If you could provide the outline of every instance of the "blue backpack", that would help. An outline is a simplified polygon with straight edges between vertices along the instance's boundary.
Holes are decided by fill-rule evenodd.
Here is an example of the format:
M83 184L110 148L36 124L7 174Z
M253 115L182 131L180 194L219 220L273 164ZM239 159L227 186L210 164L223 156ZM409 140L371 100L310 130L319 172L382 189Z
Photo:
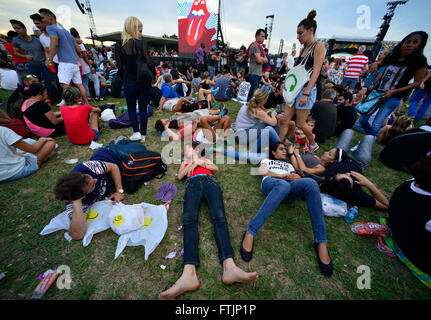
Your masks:
M115 129L129 128L131 125L130 117L127 111L125 111L116 119L109 120L108 124L110 128ZM148 106L147 109L147 117L149 117L153 114L153 110L152 107ZM137 118L138 116L138 122L140 122L140 116L138 113Z

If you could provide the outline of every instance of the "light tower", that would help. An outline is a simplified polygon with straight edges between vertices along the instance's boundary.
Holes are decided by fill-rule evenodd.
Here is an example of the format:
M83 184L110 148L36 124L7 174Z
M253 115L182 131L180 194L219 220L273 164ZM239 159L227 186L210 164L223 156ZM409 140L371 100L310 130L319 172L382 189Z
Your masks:
M374 61L377 57L382 45L382 41L383 41L387 33L390 26L390 23L394 15L396 7L399 5L403 5L407 3L409 1L407 0L403 1L398 1L388 2L387 5L388 7L387 12L383 18L383 22L381 26L380 25L380 30L377 36L376 37L375 43L373 51L372 61Z
M94 39L95 35L97 38L97 33L93 16L91 7L90 2L89 0L85 0L85 6L77 0L75 0L76 3L82 14L87 14L89 19L89 26L91 37L93 43L93 47L95 44Z
M273 23L274 19L274 15L270 15L266 16L266 19L269 19L269 28L268 25L268 21L266 24L265 28L266 38L268 41L268 52L270 49L271 39L272 35Z

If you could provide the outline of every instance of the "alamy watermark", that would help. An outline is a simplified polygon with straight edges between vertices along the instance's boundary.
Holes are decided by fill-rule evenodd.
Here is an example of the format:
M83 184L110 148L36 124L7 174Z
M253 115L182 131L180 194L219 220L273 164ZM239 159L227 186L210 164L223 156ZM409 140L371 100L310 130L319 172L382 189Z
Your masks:
M357 269L356 273L361 274L357 279L356 284L358 289L361 290L367 289L367 290L371 289L371 271L369 266L364 265L360 265Z
M369 6L365 5L361 5L357 7L356 12L359 16L356 21L356 25L359 30L370 30L371 28L371 10Z

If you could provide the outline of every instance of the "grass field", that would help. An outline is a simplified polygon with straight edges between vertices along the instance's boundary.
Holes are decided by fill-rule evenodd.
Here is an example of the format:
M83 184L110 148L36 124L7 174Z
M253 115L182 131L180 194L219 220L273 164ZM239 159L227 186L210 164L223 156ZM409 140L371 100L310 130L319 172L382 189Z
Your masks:
M259 278L253 286L237 284L225 287L221 281L221 268L218 261L217 249L207 205L202 204L199 222L201 267L197 271L201 286L199 290L183 295L180 299L240 300L299 299L431 299L431 291L418 281L400 261L386 257L376 249L376 241L373 237L357 236L351 232L347 223L341 218L325 217L329 249L334 265L334 274L330 279L321 276L314 254L311 227L304 200L288 205L281 205L267 221L256 239L254 258L249 264L242 261L239 255L239 245L244 230L265 199L260 190L261 177L250 175L251 164L221 165L217 178L223 190L228 224L237 264L246 271L258 271ZM72 145L65 136L57 139L58 148L53 156L34 174L24 179L8 183L0 183L0 271L7 275L0 282L0 299L29 299L38 283L38 276L47 269L65 265L71 268L72 284L70 290L59 290L54 284L43 299L156 299L159 293L174 284L181 274L183 266L181 256L167 261L163 259L170 251L183 249L182 232L175 231L182 223L182 210L184 190L183 184L175 179L179 165L170 165L166 176L161 180L152 180L148 186L143 186L135 195L126 195L124 203L129 204L144 202L158 204L154 199L157 189L167 181L176 182L178 191L168 212L168 229L162 242L145 262L143 247L126 247L118 259L114 260L118 236L110 230L95 235L90 245L84 248L81 242L64 240L62 231L45 236L38 235L52 218L64 210L64 204L54 198L53 188L58 178L71 170L74 165L64 164L66 159L77 158L81 161L89 160L93 152L88 146ZM398 185L411 177L407 174L389 169L377 160L383 146L377 145L374 151L373 161L365 173L389 198ZM149 118L147 141L147 149L160 152L166 142L161 142L160 137L154 130L154 123L157 119L170 116L168 112ZM371 273L371 290L359 290L356 285L358 276L357 268L362 265L370 266ZM360 208L357 221L378 221L378 217L387 217L387 213L369 209ZM131 135L132 129L112 130L108 128L103 131L98 142L106 145L119 134ZM241 105L232 101L227 103L233 122ZM332 138L320 147L319 154L330 149L337 139ZM8 93L0 90L0 98L5 109ZM105 102L117 102L125 106L125 99L109 99ZM362 134L355 134L355 143L360 140ZM163 264L168 267L164 270L159 267Z

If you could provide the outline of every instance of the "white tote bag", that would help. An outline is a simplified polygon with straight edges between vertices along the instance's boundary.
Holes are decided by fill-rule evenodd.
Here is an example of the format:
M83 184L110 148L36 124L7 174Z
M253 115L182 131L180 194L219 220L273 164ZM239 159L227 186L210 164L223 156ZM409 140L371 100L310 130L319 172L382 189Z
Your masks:
M303 88L305 84L309 81L313 71L312 69L308 71L306 70L305 66L315 47L317 43L317 41L310 49L306 56L303 59L299 65L293 67L287 74L284 83L283 96L285 101L290 107L294 102L298 95Z

